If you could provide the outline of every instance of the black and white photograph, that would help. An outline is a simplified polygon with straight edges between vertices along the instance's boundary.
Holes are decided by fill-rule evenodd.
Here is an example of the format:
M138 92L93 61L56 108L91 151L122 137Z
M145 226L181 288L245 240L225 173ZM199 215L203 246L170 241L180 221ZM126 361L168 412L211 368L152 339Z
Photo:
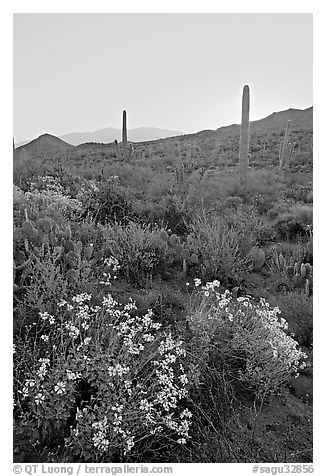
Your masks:
M102 467L104 473L152 472L172 474L175 463L248 463L248 473L313 472L313 299L314 293L313 222L313 13L172 13L38 12L13 12L13 130L12 135L13 257L13 376L13 448L12 461L16 474L86 474Z

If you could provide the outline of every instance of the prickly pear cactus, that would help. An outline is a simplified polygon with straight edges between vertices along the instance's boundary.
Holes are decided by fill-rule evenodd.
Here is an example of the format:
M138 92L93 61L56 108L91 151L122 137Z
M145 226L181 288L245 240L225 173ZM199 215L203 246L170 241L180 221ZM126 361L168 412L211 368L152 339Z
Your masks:
M66 274L66 278L68 281L69 282L73 282L77 281L77 280L79 276L78 271L74 269L69 269Z
M199 259L197 255L198 254L193 254L189 257L191 258L189 259L191 264L197 264L199 263Z
M163 242L167 244L167 247L172 248L175 254L180 256L181 261L184 274L188 273L187 272L187 268L188 264L193 265L198 264L199 260L196 253L191 253L188 244L191 244L187 238L187 243L181 243L180 239L177 235L173 234L169 237L165 230L160 232L160 238Z
M37 231L34 227L30 221L26 221L22 224L22 228L24 233L27 237L32 237Z
M64 248L67 254L68 253L71 251L74 251L75 247L74 248L74 244L70 239L66 239L64 243Z
M91 245L90 243L86 249L85 254L86 259L90 260L92 256L94 248L94 246L91 242Z
M78 255L73 251L69 251L66 256L66 259L67 263L70 268L77 268L79 260Z
M75 252L79 255L81 255L83 247L82 243L83 242L79 241L75 244Z
M160 233L160 238L163 242L167 243L169 239L168 233L164 230L163 229Z
M172 234L169 239L169 243L173 246L175 246L180 243L179 237L177 235L173 234Z
M294 266L290 267L290 265L287 269L288 276L294 287L303 289L307 295L311 295L313 287L313 267L308 263L301 263L301 265L296 262Z

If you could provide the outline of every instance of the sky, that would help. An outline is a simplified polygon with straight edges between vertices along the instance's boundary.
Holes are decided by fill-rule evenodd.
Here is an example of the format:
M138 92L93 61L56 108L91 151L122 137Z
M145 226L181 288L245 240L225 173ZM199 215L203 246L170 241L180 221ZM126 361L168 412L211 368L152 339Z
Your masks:
M313 105L312 90L312 14L289 13L203 14L118 14L16 13L14 17L14 142L32 139L44 133L59 135L71 132L91 131L107 127L121 127L122 109L127 109L129 129L143 126L157 127L190 133L240 122L242 87L249 84L251 97L250 120L256 120L278 111L290 108L305 109Z

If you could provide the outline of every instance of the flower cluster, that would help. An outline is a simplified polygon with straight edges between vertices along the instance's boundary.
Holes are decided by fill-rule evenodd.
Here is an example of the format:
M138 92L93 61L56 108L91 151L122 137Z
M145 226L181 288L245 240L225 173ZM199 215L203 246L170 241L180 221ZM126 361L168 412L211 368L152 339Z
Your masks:
M109 258L105 258L103 261L106 268L106 270L103 274L103 280L99 283L104 285L109 286L113 283L111 281L113 277L113 280L117 279L117 273L119 272L120 268L118 261L115 257L111 256Z
M32 182L30 185L30 191L25 192L16 185L14 189L14 204L19 208L26 209L37 216L42 216L45 210L47 210L47 215L56 215L58 211L61 217L70 218L77 216L82 212L83 208L82 202L66 194L64 187L61 184L55 177L49 176L39 176L37 182Z
M99 461L109 457L110 451L117 451L125 454L133 450L143 441L144 437L151 438L166 434L180 444L184 444L188 440L192 414L184 408L188 391L189 379L184 367L185 352L183 343L162 332L160 323L153 321L153 312L149 309L144 315L138 316L135 302L130 298L126 304L120 305L110 293L103 296L101 305L94 305L91 294L83 293L58 303L56 313L41 312L39 316L40 333L49 337L41 346L42 355L35 370L29 373L21 390L21 396L24 400L24 408L28 408L40 422L48 415L53 415L62 426L62 432L66 435L65 421L74 411L76 396L81 384L87 388L91 396L76 413L76 418L71 427L66 443L67 450L86 460ZM111 265L117 268L117 263L111 261Z
M200 338L207 349L212 349L225 359L230 355L230 362L236 355L238 363L244 362L237 371L237 378L254 388L260 393L274 390L289 377L305 367L306 354L298 347L298 343L287 333L287 322L279 316L280 310L276 307L272 308L263 298L258 303L247 297L234 298L228 290L222 293L218 292L220 282L216 280L201 287L198 292L196 308L190 313L189 320L194 332L200 334Z

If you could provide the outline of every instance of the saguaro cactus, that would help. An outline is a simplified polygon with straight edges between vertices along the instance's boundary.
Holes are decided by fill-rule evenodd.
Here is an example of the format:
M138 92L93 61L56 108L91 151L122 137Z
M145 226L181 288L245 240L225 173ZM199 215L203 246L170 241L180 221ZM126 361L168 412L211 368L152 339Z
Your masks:
M279 164L281 160L281 158L283 145L283 141L281 139L279 146L279 153L278 155L279 159Z
M240 183L245 187L247 180L247 175L249 167L249 146L250 134L249 117L250 99L249 86L245 85L243 89L242 100L242 115L240 135L239 158L239 163Z
M296 143L294 142L288 144L288 149L289 149L287 154L286 155L284 164L284 168L285 170L289 170L290 166L290 162L293 156L295 151Z
M128 146L127 133L127 114L125 110L123 110L122 132L122 146L123 158L126 162L132 159L134 155L134 149L131 143ZM119 146L117 141L115 141L116 154L118 159L121 160L122 158L120 151Z
M284 136L281 154L279 168L280 171L283 171L284 166L288 147L289 137L291 122L291 120L288 120Z
M124 158L127 158L128 147L127 134L127 115L126 110L123 110L123 114L122 133L122 142L123 152Z

